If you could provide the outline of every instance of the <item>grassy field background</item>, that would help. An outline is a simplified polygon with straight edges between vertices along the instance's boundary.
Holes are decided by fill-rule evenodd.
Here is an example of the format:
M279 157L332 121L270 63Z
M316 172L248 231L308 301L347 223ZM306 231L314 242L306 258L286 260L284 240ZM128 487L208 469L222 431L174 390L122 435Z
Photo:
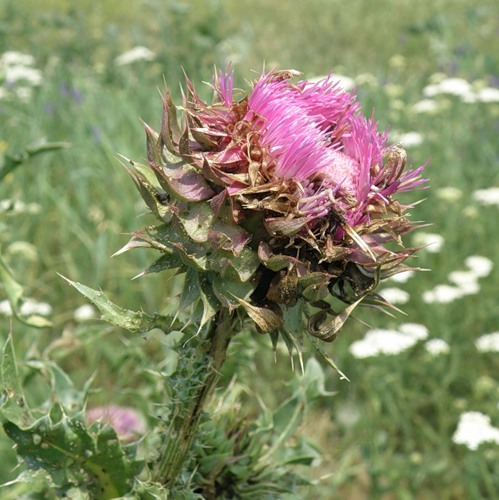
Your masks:
M53 327L39 331L14 322L12 328L19 357L44 356L58 360L80 386L96 371L96 400L126 403L130 391L148 393L143 369L157 354L156 339L131 338L98 322L77 323L73 312L85 302L56 273L104 290L116 303L153 312L171 308L180 282L162 275L129 282L154 257L148 251L109 257L127 242L126 234L144 225L142 202L116 157L118 153L141 161L146 154L141 119L157 129L162 118L159 91L166 80L178 99L183 69L201 90L203 81L210 81L213 68L232 63L241 87L265 66L298 69L308 78L334 72L354 79L364 111L375 116L395 141L412 131L419 134L408 149L411 163L417 166L432 158L426 170L431 189L404 197L408 201L427 198L412 210L413 219L433 224L421 231L440 235L442 246L421 252L412 264L432 270L412 277L406 282L383 285L404 289L411 297L401 307L408 316L389 317L362 310L358 316L372 327L397 329L405 322L425 325L431 338L444 339L450 351L431 356L422 340L401 354L356 358L349 347L370 328L353 320L334 344L326 348L352 382L340 381L337 373L329 372L327 386L338 393L313 408L302 431L322 448L324 457L313 473L317 484L296 498L470 499L495 498L499 495L499 456L497 443L484 444L474 451L451 440L463 411L478 411L487 415L499 427L498 352L480 352L474 343L481 335L499 331L498 203L481 204L475 192L499 186L499 102L469 97L499 86L499 8L494 0L351 1L322 0L275 2L260 0L175 2L170 0L118 1L0 0L0 54L14 50L32 55L42 80L38 85L20 80L13 86L0 74L0 153L15 153L40 140L69 142L70 148L36 157L0 183L0 200L16 201L16 209L0 215L0 243L6 259L31 298L50 304ZM256 409L255 392L271 407L284 398L283 381L295 376L284 354L274 363L268 338L247 336L234 351L226 373L239 364L240 380L249 388L244 408L250 413ZM450 285L449 273L466 269L465 259L478 254L496 265L478 280L479 289L443 304L423 294L441 284ZM431 94L427 87L448 78L462 78L471 86L467 95ZM0 433L0 481L11 479L15 458L9 440ZM118 66L115 58L137 46L145 46L155 54L155 59ZM1 339L9 333L11 319L0 315ZM36 402L39 388L34 380L30 397Z

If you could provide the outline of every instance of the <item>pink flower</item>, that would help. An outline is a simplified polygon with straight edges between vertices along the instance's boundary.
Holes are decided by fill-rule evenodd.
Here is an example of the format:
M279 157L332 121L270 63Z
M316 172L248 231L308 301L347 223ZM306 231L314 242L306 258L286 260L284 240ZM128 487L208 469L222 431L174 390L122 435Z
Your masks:
M194 160L200 168L210 171L226 188L229 195L237 200L239 196L257 192L260 199L266 187L279 193L273 198L287 196L294 201L295 217L306 217L306 227L314 230L318 220L332 213L337 220L352 227L370 223L374 216L401 208L390 199L393 194L417 188L426 181L419 176L424 166L405 172L406 155L402 148L387 145L387 132L380 132L374 117L367 119L361 112L353 92L345 92L331 74L315 83L290 80L297 72L273 71L262 74L255 84L250 95L235 101L233 95L233 73L228 69L225 73L219 72L214 79L214 87L220 102L211 105L204 103L197 96L192 85L188 81L189 95L185 104L191 118L200 125L193 130L204 134L203 141L190 145L197 153ZM343 228L336 228L332 238L337 242L343 241L347 233ZM401 231L405 233L409 226L402 224ZM257 163L259 167L252 172L250 167ZM213 147L207 147L207 140L213 143Z
M106 423L111 425L120 439L124 441L130 441L136 439L146 431L145 424L142 416L135 410L131 408L113 405L102 406L89 409L86 416L89 424L96 422Z
M322 303L329 293L349 304L357 304L367 296L375 306L388 304L373 292L379 281L408 269L403 263L418 248L403 248L401 237L416 227L404 214L408 208L396 199L396 194L423 187L421 173L425 165L406 170L407 154L399 145L389 145L386 131L380 131L374 116L364 117L353 91L345 91L332 75L313 82L298 79L298 72L273 70L262 74L247 92L234 88L234 72L230 68L215 73L212 82L215 97L210 104L201 99L191 81L186 79L187 88L181 109L183 117L179 124L176 107L168 91L164 101L162 127L158 134L147 126L148 158L163 191L157 189L139 172L132 173L146 202L168 229L168 236L158 234L158 243L145 231L135 235L127 248L147 245L175 255L185 265L208 276L245 282L253 289L236 303L231 291L226 297L218 288L214 293L225 307L234 308L242 306L265 332L282 326L283 309L301 300L314 304ZM321 311L310 318L309 329L311 334L327 340L333 340L332 326L321 326L332 313Z

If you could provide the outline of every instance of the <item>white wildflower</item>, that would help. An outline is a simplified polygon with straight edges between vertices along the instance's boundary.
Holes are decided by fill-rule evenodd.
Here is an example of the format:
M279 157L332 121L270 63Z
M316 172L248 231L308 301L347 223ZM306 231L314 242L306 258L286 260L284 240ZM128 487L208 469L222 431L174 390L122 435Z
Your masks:
M486 103L499 102L499 89L491 87L486 87L481 89L476 92L476 97L477 101Z
M393 138L394 142L399 142L403 147L408 148L415 147L421 145L423 142L423 135L417 132L409 132L401 134L394 134Z
M425 303L448 303L452 302L457 299L461 298L463 295L461 288L444 284L440 284L431 290L424 291L422 298Z
M29 87L16 87L14 91L16 95L20 100L25 101L29 101L33 94L33 90Z
M20 82L26 83L32 86L39 86L42 82L42 75L41 71L35 68L23 66L11 66L5 68L4 73L5 80L9 84L16 84Z
M375 87L379 86L379 82L375 75L371 73L364 73L357 75L355 78L355 83L358 85L368 85L374 87Z
M355 81L351 78L347 76L340 74L332 73L332 80L338 82L339 87L346 91L353 89L355 86ZM329 77L327 75L320 75L322 76L313 77L308 79L308 84L313 84L321 81Z
M428 336L429 333L427 327L421 324L415 323L405 323L400 325L398 329L400 332L416 340L425 340Z
M474 282L463 283L459 285L459 289L460 289L463 296L468 295L473 295L478 294L480 290L480 286L478 282L474 280Z
M407 64L407 60L406 59L403 55L399 54L394 54L389 60L389 66L395 69L401 69L405 68Z
M428 113L432 114L437 112L441 110L441 106L433 99L423 99L412 106L413 112L419 114Z
M499 332L492 332L494 333L485 334L476 339L475 342L476 348L481 352L499 352Z
M449 186L438 189L436 192L437 197L442 200L450 202L455 202L462 198L463 193L460 189L450 186Z
M383 86L385 87L384 88L385 92L390 99L394 99L398 98L403 95L404 88L402 85L393 83L388 83Z
M440 94L449 94L457 96L469 95L472 90L471 84L467 80L460 78L448 78L443 80L437 84L429 85L423 89L423 94L427 97L433 97Z
M471 282L475 283L477 280L477 276L474 272L470 271L461 271L459 270L451 272L448 276L449 281L456 285L460 287L465 287Z
M115 65L121 66L131 64L140 61L151 61L156 58L156 54L149 49L142 46L138 46L122 54L115 59Z
M405 283L416 273L412 270L407 270L409 271L404 271L396 274L390 277L390 280L394 281L398 283Z
M477 101L477 94L474 92L469 92L460 96L461 101L465 103L476 103Z
M386 288L380 291L380 295L386 300L392 304L405 304L409 301L410 297L409 293L399 288L392 287L390 288Z
M381 354L390 355L394 355L399 354L416 344L419 340L423 340L427 338L428 332L427 328L423 325L412 323L406 323L399 326L398 330L388 329L372 329L367 332L364 339L353 342L350 347L350 351L353 356L360 359L377 356Z
M0 57L0 66L8 67L11 66L29 66L33 65L35 61L33 56L31 55L15 51L5 51Z
M350 346L349 350L354 357L360 359L376 356L381 354L390 355L396 355L410 348L417 342L416 338L404 334L396 330L380 329L374 329L367 332L364 339L353 342Z
M477 190L473 192L472 196L474 200L483 205L495 205L499 206L499 187L492 187L490 188Z
M471 271L476 277L481 278L488 276L491 272L493 268L493 262L486 257L482 256L474 255L475 256L470 256L465 259L465 264Z
M460 417L457 428L452 438L453 442L457 444L461 444L467 446L470 450L474 450L478 449L479 445L485 442L493 442L499 445L499 429L491 425L490 417L480 412L467 412L460 415Z
M4 300L0 302L0 314L9 317L13 314L10 302L8 300Z
M444 241L443 236L433 233L428 233L420 232L414 236L413 240L415 245L425 246L425 250L430 253L437 253L441 251Z
M76 322L83 322L94 319L97 315L97 311L92 305L88 304L84 304L75 310L73 316Z
M52 307L48 304L43 302L39 302L33 299L27 298L20 308L20 315L25 316L30 316L34 314L44 316L49 316L52 312Z
M433 356L436 356L440 354L445 354L449 352L450 348L449 344L442 339L438 338L434 338L427 341L424 345L426 351Z

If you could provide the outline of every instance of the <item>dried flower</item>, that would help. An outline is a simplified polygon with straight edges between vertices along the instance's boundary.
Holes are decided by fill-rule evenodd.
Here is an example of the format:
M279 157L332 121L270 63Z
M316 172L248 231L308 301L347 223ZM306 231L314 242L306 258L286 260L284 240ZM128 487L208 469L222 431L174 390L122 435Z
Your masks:
M332 75L313 81L298 80L296 71L271 71L260 76L247 93L234 89L233 72L217 72L213 79L214 101L210 103L203 101L190 80L186 80L187 91L181 108L183 119L179 125L176 108L167 89L160 134L146 126L149 167L131 162L128 168L149 208L161 221L163 225L138 231L122 251L147 245L162 251L164 255L143 274L177 266L187 272L186 282L199 289L202 304L201 323L206 322L214 310L220 307L246 312L262 332L287 334L286 313L296 314L308 310L308 332L313 336L332 342L354 307L362 301L376 305L390 305L373 291L380 280L408 269L403 263L416 249L403 247L401 237L416 227L403 215L407 208L394 198L395 194L419 188L426 181L419 177L424 166L405 171L407 156L402 147L387 145L387 132L380 132L374 118L363 116L353 93L345 91ZM334 312L328 300L331 295L350 305L340 313ZM401 247L397 252L385 245L393 241Z

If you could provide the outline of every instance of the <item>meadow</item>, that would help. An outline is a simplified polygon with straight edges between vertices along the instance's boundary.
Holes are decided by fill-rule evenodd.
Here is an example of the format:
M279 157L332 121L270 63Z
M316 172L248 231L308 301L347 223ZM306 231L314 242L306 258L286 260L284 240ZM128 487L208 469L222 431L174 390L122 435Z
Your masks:
M232 63L239 86L255 78L263 67L301 70L306 79L333 73L355 88L365 114L373 111L382 128L389 128L390 139L406 147L411 165L418 166L430 160L425 170L430 188L403 195L407 203L425 199L411 210L412 219L428 225L407 236L407 244L426 245L409 263L424 270L382 284L380 288L403 312L390 317L366 308L358 311L336 341L325 348L350 381L342 380L336 371L324 366L325 387L335 395L315 401L299 431L318 449L314 467L306 469L313 483L284 498L357 499L490 499L499 497L499 327L498 284L499 157L496 138L499 130L499 7L494 0L419 0L271 2L261 0L159 1L104 2L53 0L0 1L0 171L6 162L47 141L63 147L34 155L0 180L0 244L3 257L30 300L23 313L46 317L51 325L38 330L12 318L0 287L0 346L12 330L17 357L22 360L26 395L32 406L45 402L49 375L37 372L37 360L53 361L65 370L79 389L92 377L92 403L138 404L147 416L147 398L152 392L148 369L168 352L157 331L144 339L100 322L96 312L58 274L100 290L126 308L172 312L182 283L181 278L163 273L131 281L153 259L148 249L110 257L128 241L127 235L144 225L144 205L117 156L145 160L143 121L158 129L161 124L161 92L166 81L178 103L184 71L207 98L213 67L223 68ZM248 332L235 338L221 384L227 387L235 372L242 389L237 410L249 418L259 413L261 404L273 409L287 397L299 370L293 371L284 349L275 362L269 338ZM16 455L9 438L0 430L0 484L15 478ZM4 488L1 498L17 498L15 491Z

